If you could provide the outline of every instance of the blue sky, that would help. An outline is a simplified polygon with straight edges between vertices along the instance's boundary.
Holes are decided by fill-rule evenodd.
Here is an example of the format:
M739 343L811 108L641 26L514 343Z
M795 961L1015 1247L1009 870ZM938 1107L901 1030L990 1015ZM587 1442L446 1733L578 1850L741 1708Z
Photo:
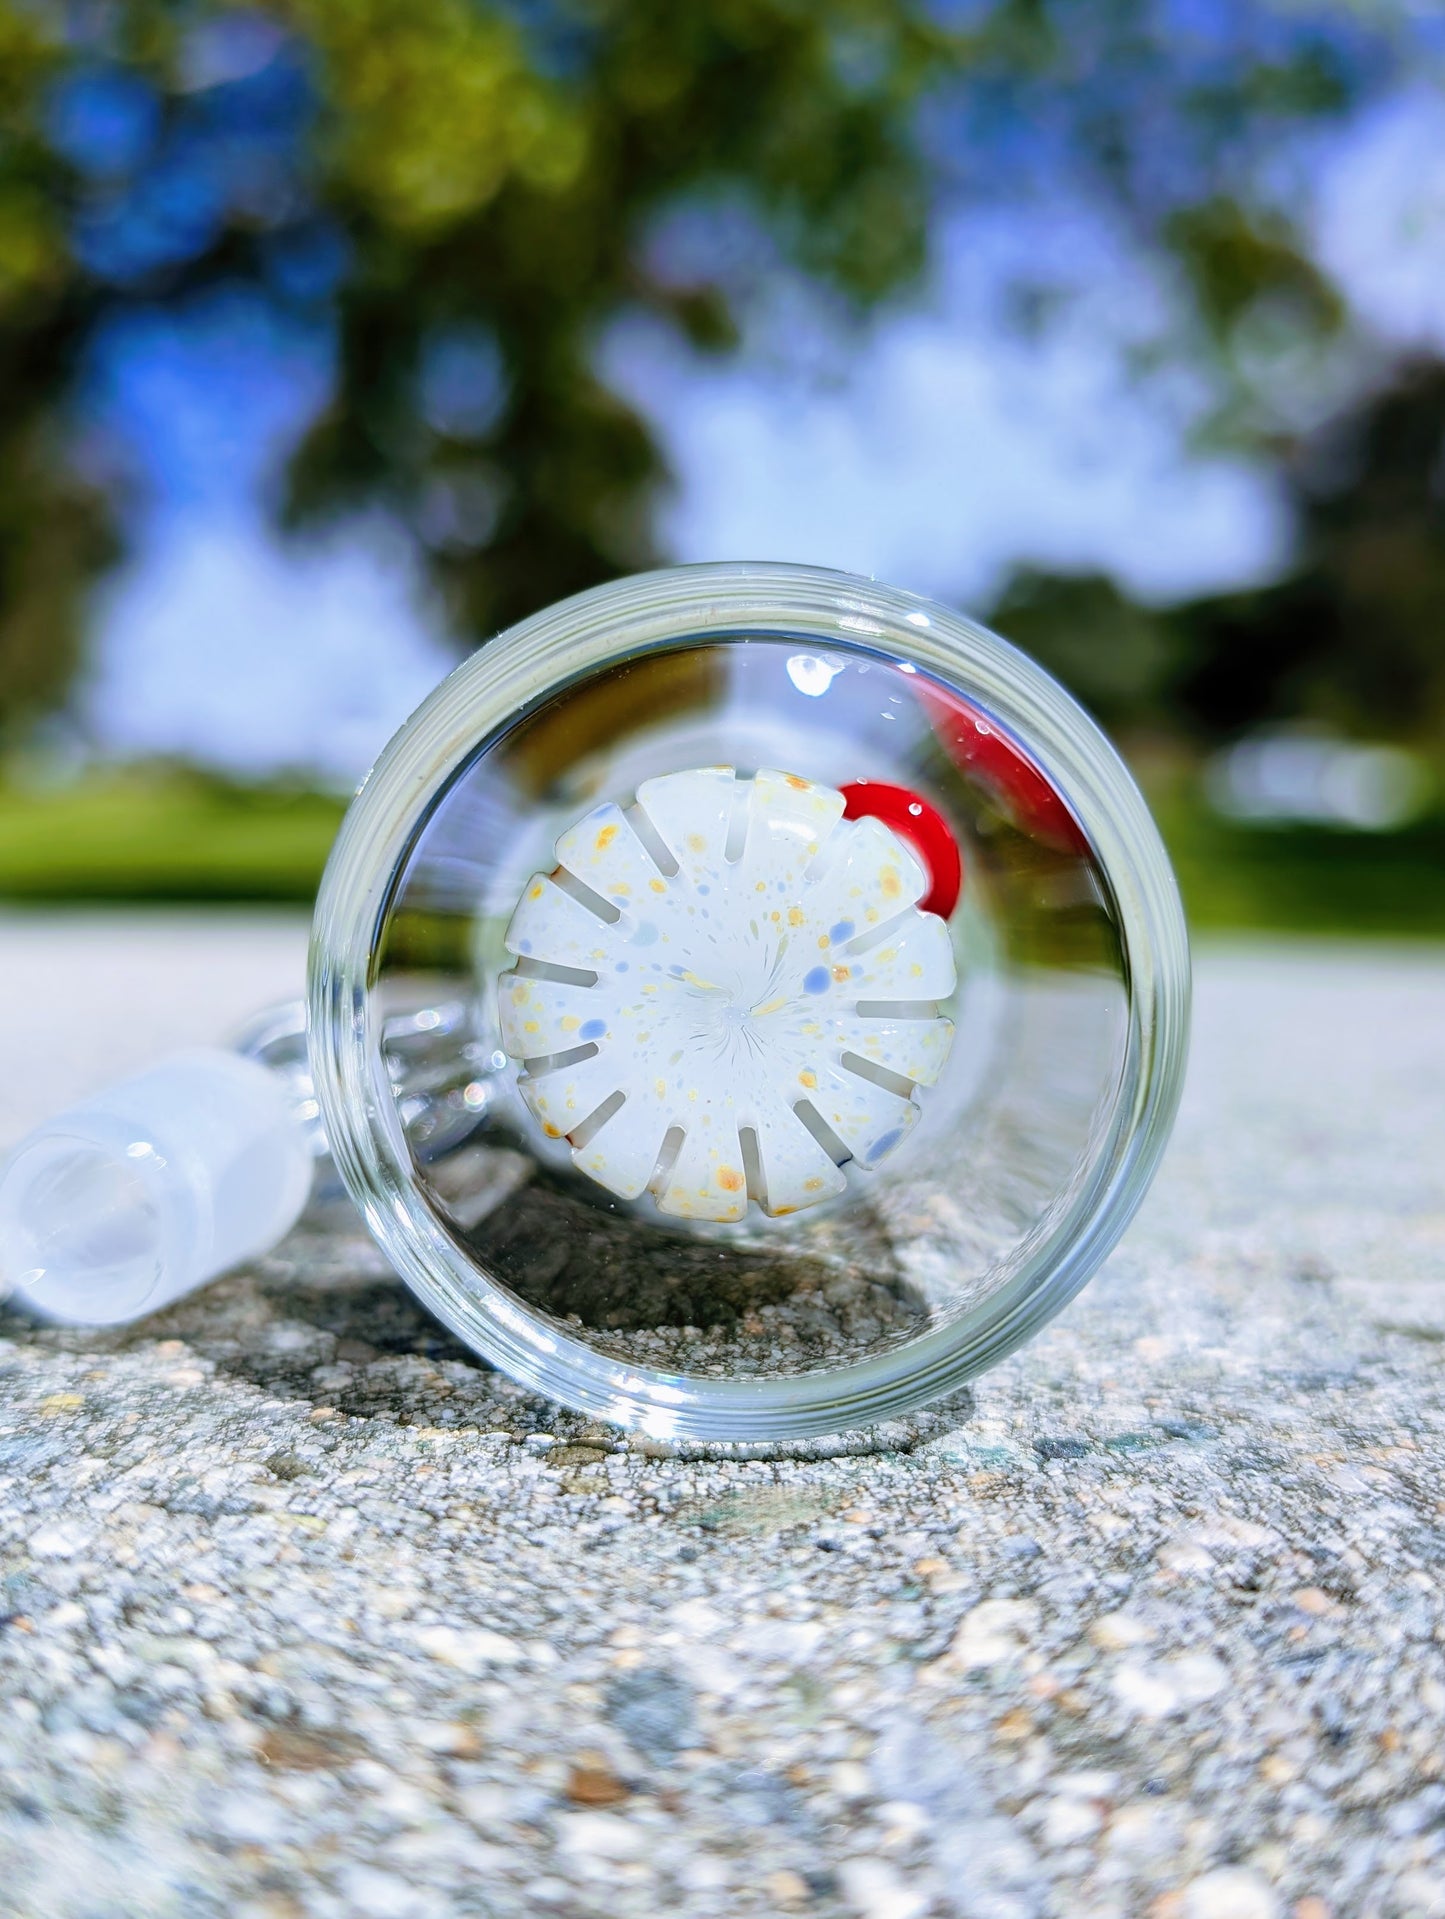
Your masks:
M325 540L282 541L269 524L270 492L285 449L328 391L325 348L303 330L285 327L254 297L221 295L181 320L155 313L111 339L95 381L91 428L98 441L145 449L130 563L100 595L92 664L75 703L86 740L102 755L172 754L245 776L302 771L342 786L359 779L391 733L454 662L405 545L384 521L358 523Z
M958 223L943 236L935 280L925 295L857 341L836 338L783 287L735 362L702 361L648 326L620 327L602 348L609 371L651 414L679 482L662 531L675 558L784 558L851 568L970 605L982 605L1013 563L1109 570L1141 597L1164 600L1268 576L1287 561L1291 531L1268 473L1237 459L1190 451L1190 434L1208 398L1197 377L1166 367L1146 380L1130 373L1126 355L1162 326L1173 294L1156 265L1139 258L1088 209L1053 203ZM186 319L138 318L96 369L93 425L98 435L145 451L133 557L102 597L92 666L76 705L89 747L103 755L180 754L247 776L301 769L342 785L351 782L455 657L406 551L382 522L360 523L319 544L282 545L267 527L267 489L279 455L326 392L325 349L253 305L224 297ZM1377 105L1343 136L1294 157L1309 182L1308 216L1320 258L1344 285L1365 330L1385 346L1445 344L1445 135L1439 94L1420 88ZM1030 343L1003 322L1000 293L1020 258L1044 264L1068 295L1056 324Z

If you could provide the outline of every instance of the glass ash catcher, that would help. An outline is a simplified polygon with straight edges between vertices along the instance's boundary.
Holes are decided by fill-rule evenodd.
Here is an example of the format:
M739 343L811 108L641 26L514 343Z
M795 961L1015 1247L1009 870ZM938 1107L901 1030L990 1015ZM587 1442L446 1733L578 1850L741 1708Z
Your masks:
M307 1011L261 1015L233 1050L183 1054L51 1121L20 1144L0 1174L0 1273L22 1306L76 1324L134 1319L276 1242L303 1209L317 1159L327 1154L397 1273L464 1342L517 1380L569 1406L660 1438L762 1443L844 1431L912 1409L958 1386L1024 1341L1079 1290L1119 1237L1151 1180L1177 1104L1187 1043L1189 957L1177 891L1156 828L1120 760L1090 719L1034 662L943 606L859 578L788 566L714 565L639 575L550 608L500 636L458 668L399 731L344 820L315 908Z

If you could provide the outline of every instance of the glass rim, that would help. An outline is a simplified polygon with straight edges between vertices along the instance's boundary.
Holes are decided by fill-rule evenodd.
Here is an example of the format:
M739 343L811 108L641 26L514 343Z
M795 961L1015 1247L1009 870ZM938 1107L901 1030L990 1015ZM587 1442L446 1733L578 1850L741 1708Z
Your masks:
M1144 1196L1169 1135L1187 1062L1190 984L1187 934L1176 882L1154 820L1119 755L1090 716L1042 667L996 634L937 602L846 573L775 563L712 563L637 574L559 602L503 632L457 666L392 738L351 804L328 861L316 904L309 965L309 1043L315 1085L334 1162L378 1243L405 1282L457 1337L517 1382L576 1410L654 1438L763 1444L835 1434L891 1419L953 1391L1025 1342L1077 1294L1119 1239ZM419 1186L380 1054L381 1017L370 989L395 886L420 829L455 776L539 699L646 653L752 634L889 657L968 694L1015 735L1077 817L1110 891L1120 943L1127 1011L1124 1053L1109 1114L1079 1192L1006 1284L975 1307L888 1350L837 1367L779 1377L718 1378L673 1373L606 1354L526 1304L455 1244Z

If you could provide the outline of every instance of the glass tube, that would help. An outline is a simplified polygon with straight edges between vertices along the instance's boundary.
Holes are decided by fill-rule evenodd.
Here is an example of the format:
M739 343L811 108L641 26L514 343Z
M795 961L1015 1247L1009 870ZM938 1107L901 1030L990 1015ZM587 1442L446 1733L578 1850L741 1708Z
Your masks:
M326 1135L342 1177L398 1272L457 1335L516 1379L569 1406L660 1438L764 1442L844 1431L926 1404L999 1360L1068 1303L1114 1245L1146 1190L1176 1110L1187 1045L1189 955L1177 890L1158 833L1125 767L1094 723L1039 667L999 638L942 606L848 575L783 566L719 564L637 576L553 607L505 633L459 667L391 742L347 815L320 892L312 947L309 1014L312 1067ZM952 990L923 1010L952 1024L952 1040L934 1083L893 1085L914 1122L879 1155L821 1131L837 1170L823 1204L770 1213L753 1151L732 1218L682 1218L661 1208L657 1181L625 1198L586 1174L579 1139L548 1136L536 1117L536 1062L510 1055L498 1005L518 964L514 917L528 887L555 874L592 908L608 966L638 914L615 925L558 864L557 841L602 806L636 823L668 884L667 820L648 819L638 793L686 795L675 776L723 767L744 796L768 768L823 794L899 791L945 830L961 861L962 891L927 896L945 912ZM399 1072L395 1047L419 1041L397 1009L450 1008L436 1068L455 1121L427 1139L415 1122L415 1072ZM563 987L592 990L595 969L561 969ZM850 924L839 965L867 949Z

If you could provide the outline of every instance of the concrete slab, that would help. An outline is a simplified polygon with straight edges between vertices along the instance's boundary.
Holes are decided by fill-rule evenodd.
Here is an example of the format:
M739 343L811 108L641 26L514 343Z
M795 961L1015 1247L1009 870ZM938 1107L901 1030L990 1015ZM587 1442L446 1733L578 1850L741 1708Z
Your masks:
M117 1335L57 1334L0 1317L0 1906L21 1915L604 1915L797 1913L891 1919L1114 1915L1121 1919L1322 1919L1445 1913L1445 1492L1445 954L1273 944L1204 953L1191 1087L1165 1171L1127 1242L1060 1323L980 1383L973 1418L883 1455L783 1463L661 1460L526 1396L474 1363L418 1310L355 1229L333 1221L169 1314ZM301 977L302 923L172 914L161 919L45 916L0 922L0 1138L173 1038L205 1039Z

